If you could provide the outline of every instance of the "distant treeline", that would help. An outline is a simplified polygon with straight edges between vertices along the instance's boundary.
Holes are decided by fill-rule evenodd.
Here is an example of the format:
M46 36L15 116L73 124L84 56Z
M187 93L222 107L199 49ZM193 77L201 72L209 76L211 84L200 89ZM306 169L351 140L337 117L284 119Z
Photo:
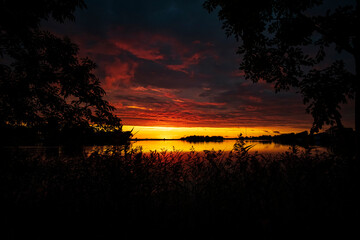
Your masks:
M64 127L60 129L56 128L50 128L45 126L41 127L11 126L2 126L0 129L0 143L2 146L17 145L85 145L118 145L127 144L133 134L129 131L123 131L120 129L109 131L100 130L90 127Z
M194 136L189 136L181 138L181 140L187 141L190 142L221 142L225 139L221 136L202 136L192 135Z
M287 144L303 146L315 145L322 146L336 146L339 148L350 148L354 147L355 141L355 133L352 128L341 128L333 127L321 133L314 134L310 134L306 131L300 132L301 133L296 133L282 134L273 136L269 135L265 135L254 137L245 137L241 136L238 138L245 140L259 140L273 142L283 144Z
M321 133L314 134L310 134L306 131L298 133L291 133L275 135L273 136L269 135L265 135L253 137L253 136L246 137L241 135L237 138L226 138L227 140L234 139L263 141L265 141L288 145L296 145L305 147L314 145L327 147L336 146L339 148L344 148L350 149L354 147L355 141L355 133L352 128L341 128L333 127ZM195 135L183 137L179 140L196 143L197 142L221 142L226 139L221 136L202 136Z

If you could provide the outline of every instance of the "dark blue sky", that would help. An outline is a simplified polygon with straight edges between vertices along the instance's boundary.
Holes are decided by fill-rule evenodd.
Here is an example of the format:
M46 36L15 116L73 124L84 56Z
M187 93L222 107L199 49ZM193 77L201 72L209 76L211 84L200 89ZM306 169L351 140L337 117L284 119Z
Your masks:
M97 74L101 80L107 93L107 99L117 107L117 114L122 118L124 125L229 127L261 127L265 129L276 129L309 130L312 124L312 117L305 113L305 107L302 103L301 97L292 91L275 94L271 85L263 83L254 84L250 81L244 79L238 68L241 56L236 55L237 43L233 38L227 38L215 13L209 14L202 6L203 0L135 0L131 1L101 0L87 0L88 9L76 11L76 23L50 24L50 28L57 33L68 35L80 48L81 56L88 56L98 64ZM345 125L353 125L352 105L345 107L343 114Z

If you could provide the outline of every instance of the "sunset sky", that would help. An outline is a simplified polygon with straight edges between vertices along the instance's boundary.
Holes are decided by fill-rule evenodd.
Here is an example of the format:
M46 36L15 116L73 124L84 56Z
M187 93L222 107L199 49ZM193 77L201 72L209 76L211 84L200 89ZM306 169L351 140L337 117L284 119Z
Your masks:
M235 39L226 37L216 14L209 14L202 6L203 0L158 0L154 1L142 0L125 1L103 0L87 0L88 9L76 11L76 22L63 24L48 23L47 27L56 33L68 35L80 48L80 55L89 57L98 64L97 75L107 93L106 98L117 108L116 114L122 119L125 131L134 127L135 137L142 138L175 138L192 134L220 135L230 137L234 137L241 132L245 135L257 135L296 132L310 129L312 124L312 116L305 113L305 108L299 95L295 94L295 90L288 92L275 93L272 85L262 82L254 84L249 80L245 80L238 68L241 58L235 54L237 47ZM353 127L353 103L343 107L343 119L345 126Z

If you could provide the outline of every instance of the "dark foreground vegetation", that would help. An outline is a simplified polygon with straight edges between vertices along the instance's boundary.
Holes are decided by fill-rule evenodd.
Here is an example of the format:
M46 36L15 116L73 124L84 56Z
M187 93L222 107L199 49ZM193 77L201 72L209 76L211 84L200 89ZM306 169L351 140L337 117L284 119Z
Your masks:
M272 142L289 145L295 145L302 146L306 148L312 145L322 146L326 147L339 149L340 152L343 152L344 148L355 149L356 138L355 133L352 128L340 128L336 127L331 127L325 131L315 134L310 134L306 131L295 133L282 134L274 135L266 135L245 137L241 135L238 137L243 140L256 140Z
M70 146L77 145L122 145L128 143L132 135L131 131L123 131L121 127L112 129L110 130L98 129L88 126L63 126L61 127L57 126L41 125L34 127L18 126L4 125L0 127L0 146L32 146L45 145L43 146L66 145Z
M139 236L174 239L202 238L237 239L322 239L329 236L347 239L354 234L358 235L359 213L359 168L351 156L320 155L298 152L295 148L288 152L274 156L250 155L241 141L236 143L232 152L228 153L209 151L203 153L159 152L144 153L134 150L125 153L123 148L115 148L101 155L95 152L89 157L82 155L80 151L60 159L25 154L20 151L10 152L3 149L0 171L1 195L1 210L4 229L1 233L1 239L57 239L92 239L127 239Z

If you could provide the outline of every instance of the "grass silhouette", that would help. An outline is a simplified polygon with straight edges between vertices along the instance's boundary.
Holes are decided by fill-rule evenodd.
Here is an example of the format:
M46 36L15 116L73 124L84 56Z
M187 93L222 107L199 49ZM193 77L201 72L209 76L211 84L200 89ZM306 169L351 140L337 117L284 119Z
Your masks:
M357 193L359 185L358 169L351 158L327 154L314 155L307 152L298 152L296 148L282 154L268 155L248 154L249 147L239 141L232 152L226 153L219 151L192 152L184 153L180 151L143 153L140 149L134 149L124 152L123 148L114 148L100 154L95 152L88 156L77 154L68 157L43 159L38 156L17 152L4 152L0 170L2 211L6 222L2 234L6 240L32 236L38 238L79 238L83 239L115 236L129 238L145 235L160 238L212 237L228 237L260 239L294 239L331 236L337 235L343 238L355 232L358 222L359 210Z

